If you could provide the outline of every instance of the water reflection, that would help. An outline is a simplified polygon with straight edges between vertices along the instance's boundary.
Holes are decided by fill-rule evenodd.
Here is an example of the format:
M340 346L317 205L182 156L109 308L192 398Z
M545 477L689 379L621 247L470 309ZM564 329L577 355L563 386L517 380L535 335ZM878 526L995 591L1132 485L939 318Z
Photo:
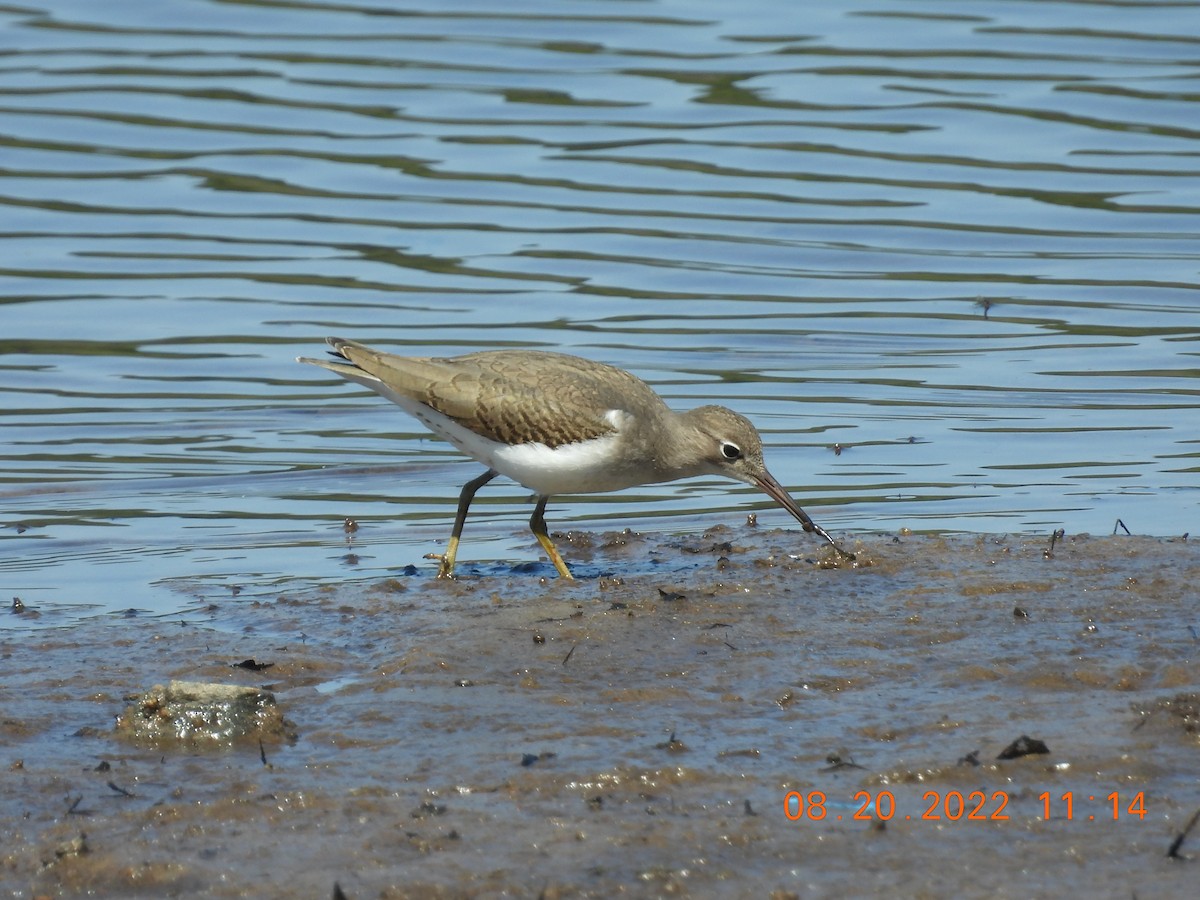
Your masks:
M406 352L436 354L507 345L561 348L634 369L679 406L723 402L750 415L765 432L772 469L827 529L1108 532L1118 516L1139 534L1179 535L1196 519L1198 181L1194 43L1187 5L1043 3L927 13L900 3L829 2L788 23L775 3L535 3L392 9L326 4L81 4L62 0L0 12L0 204L6 252L0 263L1 570L6 587L31 603L173 610L180 599L161 585L195 577L266 586L291 578L372 577L415 562L444 539L459 486L475 469L383 401L292 363L332 332ZM695 529L766 505L753 491L699 481L554 502L552 520L566 526ZM463 559L529 559L523 491L498 485L480 496ZM348 514L365 524L349 554L338 523Z

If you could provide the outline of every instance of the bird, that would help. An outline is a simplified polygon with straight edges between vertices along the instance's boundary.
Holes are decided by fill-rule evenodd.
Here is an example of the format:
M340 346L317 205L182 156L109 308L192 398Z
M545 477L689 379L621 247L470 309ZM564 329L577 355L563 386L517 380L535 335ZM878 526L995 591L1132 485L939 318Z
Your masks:
M439 558L438 578L452 578L467 511L478 489L502 474L533 492L537 501L528 526L561 577L572 581L572 573L549 536L543 513L553 495L607 492L698 476L718 475L759 487L801 523L803 530L825 539L843 559L854 559L802 509L765 466L761 435L747 418L723 406L706 405L677 413L642 379L618 367L565 353L526 349L500 349L442 358L402 356L374 349L356 341L328 337L331 359L297 358L298 362L320 367L385 396L487 470L462 488L449 543Z

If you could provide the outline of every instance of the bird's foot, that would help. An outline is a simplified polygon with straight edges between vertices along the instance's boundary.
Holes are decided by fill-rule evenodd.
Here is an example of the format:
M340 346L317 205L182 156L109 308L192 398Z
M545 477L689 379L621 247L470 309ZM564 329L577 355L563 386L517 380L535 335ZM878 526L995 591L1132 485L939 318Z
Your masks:
M454 560L446 554L428 553L423 558L431 560L437 560L439 563L437 577L439 579L454 579L453 569L454 567Z

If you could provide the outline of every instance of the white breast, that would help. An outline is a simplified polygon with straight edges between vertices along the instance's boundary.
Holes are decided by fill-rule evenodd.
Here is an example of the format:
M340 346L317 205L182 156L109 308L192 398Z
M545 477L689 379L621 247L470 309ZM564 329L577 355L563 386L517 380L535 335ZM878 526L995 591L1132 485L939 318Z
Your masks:
M619 490L639 483L639 479L625 468L613 469L613 463L619 442L618 434L611 434L604 437L552 449L542 444L502 445L493 443L491 467L540 495L549 496L560 494L602 492Z

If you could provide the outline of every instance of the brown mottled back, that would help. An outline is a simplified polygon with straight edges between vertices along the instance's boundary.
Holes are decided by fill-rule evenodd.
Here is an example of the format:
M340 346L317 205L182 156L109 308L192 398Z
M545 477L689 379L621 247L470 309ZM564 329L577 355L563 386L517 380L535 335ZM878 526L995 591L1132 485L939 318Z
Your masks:
M665 408L661 399L644 382L622 369L561 353L521 350L488 351L449 358L404 357L383 353L347 340L332 344L340 355L367 373L385 381L390 388L423 403L485 437L507 444L539 442L552 448L609 434L615 429L604 417L607 412L645 404Z

